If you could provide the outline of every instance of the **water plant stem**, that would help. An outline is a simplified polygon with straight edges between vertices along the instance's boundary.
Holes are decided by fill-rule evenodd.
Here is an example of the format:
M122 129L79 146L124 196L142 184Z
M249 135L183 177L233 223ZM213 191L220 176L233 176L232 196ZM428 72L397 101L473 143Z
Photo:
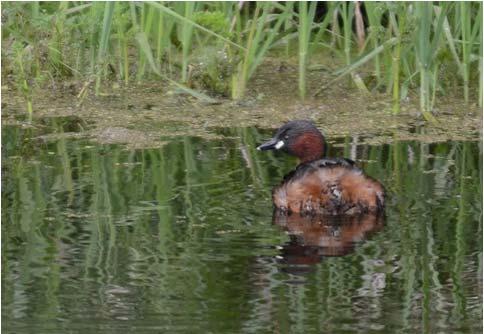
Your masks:
M307 2L303 1L299 3L299 71L299 80L298 84L299 90L299 94L300 98L304 100L306 96L306 75L308 59L308 54L311 28L315 13L316 7L317 2L311 2L308 10Z

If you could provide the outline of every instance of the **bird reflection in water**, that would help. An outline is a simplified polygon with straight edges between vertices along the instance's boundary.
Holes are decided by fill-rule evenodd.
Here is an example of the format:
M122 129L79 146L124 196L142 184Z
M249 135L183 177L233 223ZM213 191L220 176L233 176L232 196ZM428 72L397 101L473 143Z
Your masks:
M281 252L280 259L283 264L288 265L283 269L292 273L303 273L311 270L311 265L316 264L322 261L324 257L337 257L346 255L352 253L357 245L362 243L372 234L382 229L384 222L384 215L381 213L368 213L356 215L336 216L325 216L321 215L303 216L296 214L291 215L279 214L276 210L273 215L273 223L279 226L287 232L291 240L283 245Z

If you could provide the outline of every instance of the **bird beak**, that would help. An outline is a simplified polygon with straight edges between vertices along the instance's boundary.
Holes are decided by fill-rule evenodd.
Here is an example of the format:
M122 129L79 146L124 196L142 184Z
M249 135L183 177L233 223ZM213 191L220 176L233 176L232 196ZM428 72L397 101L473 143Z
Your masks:
M273 138L268 141L264 143L257 147L257 150L259 150L263 151L268 150L279 149L284 146L284 141L280 140L276 139L278 138Z

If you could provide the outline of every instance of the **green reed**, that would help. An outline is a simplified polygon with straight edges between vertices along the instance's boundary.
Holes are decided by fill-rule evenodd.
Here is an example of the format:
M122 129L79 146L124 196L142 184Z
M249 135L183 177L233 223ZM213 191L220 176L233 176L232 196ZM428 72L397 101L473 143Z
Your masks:
M308 9L308 3L304 1L299 2L299 38L298 42L299 48L299 94L301 99L304 99L306 95L306 72L307 68L309 44L311 35L312 22L313 22L316 9L316 2L311 2Z
M479 36L478 41L480 41L479 46L479 55L480 53L479 62L479 66L478 70L479 78L479 89L478 102L480 107L482 108L483 104L483 56L484 58L483 51L483 44L482 42L484 37L483 34L483 19L482 14L483 8L481 2L479 10L480 15L480 19L478 23L479 25Z
M417 25L418 27L418 32L415 36L415 43L417 59L417 67L420 74L420 107L424 115L429 115L431 110L430 101L431 92L432 60L435 49L430 48L431 40L431 27L433 15L432 7L432 3L421 2L416 4L416 13L419 18Z
M126 86L129 84L129 80L130 76L129 71L129 64L130 64L128 55L129 51L127 29L127 25L129 24L129 20L127 18L126 8L119 3L117 3L115 9L116 12L114 18L116 30L118 58L118 64L119 77L123 79Z
M32 94L30 85L28 84L28 80L24 66L24 55L26 50L22 50L19 45L17 48L15 62L18 67L19 73L17 77L20 90L25 99L27 104L27 109L29 123L32 119L33 110L32 101Z
M99 91L101 82L101 75L105 67L101 65L105 62L105 58L107 53L109 37L110 37L112 21L114 10L115 2L106 2L103 15L103 21L100 39L99 38L99 43L97 59L98 64L101 68L97 71L96 80L96 92L98 95Z
M138 33L141 33L148 40L151 33L153 18L155 14L155 10L151 6L147 6L143 4L143 5L139 6L141 13L138 29L142 30ZM139 56L140 58L139 64L139 68L137 74L137 80L140 81L145 76L147 61L148 61L147 56L145 52L140 52ZM134 11L134 6L132 6L132 7Z
M371 44L374 49L378 47L381 42L381 37L383 29L380 24L382 17L383 12L381 9L381 4L374 2L368 2L364 4L367 11L367 15L369 23L368 31L368 35L367 39L371 41ZM376 55L374 58L374 74L376 78L378 84L380 85L382 73L381 75L380 55Z
M232 78L232 98L239 99L243 97L245 93L248 81L254 74L256 69L262 62L268 51L272 46L276 39L279 35L279 31L284 23L286 23L288 18L291 13L292 7L289 6L283 7L283 12L276 16L272 28L270 25L272 13L275 7L268 3L257 3L251 20L247 21L246 29L247 33L245 48L240 54L241 60L238 64Z
M183 21L181 28L181 38L180 38L182 46L182 67L181 72L182 82L186 82L188 78L188 68L190 51L192 50L193 25L187 22L188 21ZM194 2L179 3L183 5L183 17L193 21L193 15L195 8L196 3Z
M286 57L297 50L298 57L298 89L301 100L308 94L318 95L343 78L348 78L347 85L356 87L361 92L385 91L393 100L393 111L398 114L400 101L418 91L420 108L425 119L434 120L433 109L439 97L456 88L466 103L476 99L482 104L482 4L477 2L365 2L357 5L352 2L334 2L324 3L308 2L279 4L274 2L237 3L183 2L176 3L147 1L136 3L92 3L60 2L4 3L4 21L2 34L4 74L10 70L33 89L42 86L46 79L53 81L74 76L76 80L84 81L86 89L95 81L95 91L99 94L104 84L116 78L128 85L134 76L138 81L159 78L198 98L219 93L214 87L224 87L225 93L235 99L244 98L251 87L250 81L273 50L284 44ZM317 47L330 50L338 68L334 72L334 81L324 83L313 92L307 92L308 80L306 72L308 67L325 66L329 59L322 59ZM225 72L199 59L200 55L215 52L227 53ZM12 41L22 42L29 56L24 58L20 69ZM208 75L213 83L205 88L195 81ZM325 5L325 11L316 10ZM198 78L192 73L202 73Z

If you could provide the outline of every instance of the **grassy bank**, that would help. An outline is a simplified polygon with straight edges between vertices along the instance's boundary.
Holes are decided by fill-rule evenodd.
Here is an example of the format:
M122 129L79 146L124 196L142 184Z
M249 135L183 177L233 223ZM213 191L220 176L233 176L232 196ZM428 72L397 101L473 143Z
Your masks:
M408 2L404 3L344 2L135 2L7 2L2 4L2 78L15 85L25 98L28 112L33 113L32 90L67 79L79 82L77 96L81 101L90 89L100 95L104 85L113 83L128 86L147 79L158 78L199 99L213 103L219 97L243 99L254 75L269 55L277 55L282 61L298 63L299 97L303 100L310 96L324 96L329 86L341 83L357 88L362 94L385 93L393 98L393 111L398 114L401 102L412 92L417 92L422 115L428 120L434 120L432 112L439 97L449 93L461 96L465 103L482 103L482 2ZM328 69L329 62L332 77L315 89L308 89L306 72Z

